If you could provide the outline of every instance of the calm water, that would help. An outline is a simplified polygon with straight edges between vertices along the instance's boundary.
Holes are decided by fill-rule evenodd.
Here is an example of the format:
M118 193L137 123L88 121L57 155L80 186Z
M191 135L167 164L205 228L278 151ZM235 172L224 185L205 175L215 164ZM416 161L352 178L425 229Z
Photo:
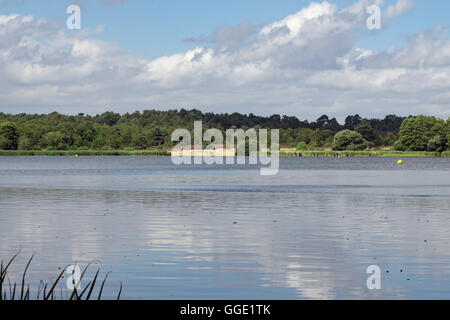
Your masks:
M113 298L121 280L124 286L123 299L284 299L427 298L450 299L450 159L405 159L404 166L396 166L396 159L370 158L281 158L281 169L277 176L260 176L256 166L176 166L166 157L0 157L0 258L6 260L21 248L20 258L11 271L21 273L29 256L36 254L28 275L29 282L53 280L59 269L76 262L83 266L93 261L92 271L99 266L104 272L111 271L105 298ZM381 290L367 290L366 285L366 267L377 264L381 269Z

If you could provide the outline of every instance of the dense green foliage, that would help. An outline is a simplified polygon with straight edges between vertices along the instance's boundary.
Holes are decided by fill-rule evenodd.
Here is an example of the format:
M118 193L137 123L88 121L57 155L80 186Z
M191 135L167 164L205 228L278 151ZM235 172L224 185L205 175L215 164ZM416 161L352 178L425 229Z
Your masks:
M334 150L354 150L352 151L360 150L364 150L366 147L366 142L361 134L355 131L345 129L340 131L334 136L333 147Z
M450 122L425 116L405 118L389 115L382 119L364 119L358 115L348 116L342 126L335 118L324 115L314 121L300 120L296 117L275 115L264 117L251 114L245 115L237 113L229 114L204 113L195 109L189 110L182 109L165 111L149 110L138 112L121 114L109 112L94 116L81 114L75 115L63 115L55 112L50 114L8 114L0 113L0 150L53 150L57 151L72 150L122 151L163 149L173 146L170 135L176 128L185 128L193 132L194 120L202 120L204 129L215 128L224 131L230 128L241 128L245 130L252 128L280 129L280 145L309 151L318 148L350 148L356 151L366 147L373 148L395 145L398 150L444 151L447 147L450 136ZM343 130L348 130L352 132L340 133L336 138L335 134Z
M15 124L11 122L4 122L0 124L0 149L9 150L14 150L18 148L18 143L19 135L17 131L17 128Z
M297 144L296 149L297 150L307 150L308 148L307 144L303 141L301 141Z
M368 146L379 146L383 143L380 136L377 131L375 131L367 120L363 120L355 127L355 131L360 134L365 141L367 141Z
M400 128L397 140L394 145L395 149L403 151L436 151L441 152L446 150L449 144L450 123L450 119L446 121L429 116L420 115L416 117L411 117L404 120Z
M287 156L310 157L400 157L404 158L413 157L443 157L450 158L450 151L440 152L416 151L403 152L405 151L387 150L359 150L355 151L347 150L342 151L330 150L289 150L285 150L280 152L280 156Z

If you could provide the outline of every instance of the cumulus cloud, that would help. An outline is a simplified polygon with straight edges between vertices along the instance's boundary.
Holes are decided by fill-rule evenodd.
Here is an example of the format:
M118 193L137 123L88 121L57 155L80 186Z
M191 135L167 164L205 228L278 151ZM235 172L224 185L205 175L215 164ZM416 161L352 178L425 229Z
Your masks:
M249 22L233 27L221 27L209 36L190 39L198 44L193 50L149 60L138 58L107 42L79 36L68 36L58 23L45 20L37 20L30 16L8 15L0 16L0 96L0 112L47 112L55 110L71 113L95 113L110 109L122 112L148 107L164 108L195 107L210 111L267 114L277 113L297 115L302 118L313 119L324 113L341 118L348 114L357 113L367 116L382 116L392 113L402 115L428 113L444 117L450 116L450 41L446 30L437 27L407 39L405 45L377 52L356 47L367 18L366 7L375 1L361 0L341 10L329 2L313 3L296 13L257 29ZM412 1L398 0L397 4L387 7L383 14L393 18L411 9Z
M184 39L185 42L190 42L194 43L201 44L209 43L214 45L216 49L234 50L246 44L250 38L256 34L256 28L250 21L246 21L236 26L227 26L219 28L211 34L207 36L191 37Z
M386 13L387 17L390 18L398 16L403 14L412 10L414 6L414 4L412 0L398 0L395 5L391 5L387 8Z

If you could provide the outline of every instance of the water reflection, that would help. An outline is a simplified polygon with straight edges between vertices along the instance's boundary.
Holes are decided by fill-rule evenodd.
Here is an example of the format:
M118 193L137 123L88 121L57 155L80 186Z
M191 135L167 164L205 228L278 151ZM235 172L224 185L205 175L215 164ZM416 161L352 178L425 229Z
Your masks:
M294 299L303 298L450 298L450 250L448 244L450 233L448 213L450 208L449 175L445 169L446 163L407 170L315 169L308 170L308 161L288 167L278 176L265 181L250 170L228 170L226 175L216 170L202 175L191 170L168 169L170 165L157 158L133 159L117 158L103 159L103 169L97 168L98 162L92 157L79 168L73 168L72 160L50 159L41 164L45 174L39 175L39 165L31 168L19 158L18 162L6 163L0 158L0 170L3 174L0 184L0 254L3 260L22 247L21 257L14 270L22 273L25 261L34 251L37 255L30 271L29 279L51 279L58 272L58 268L74 262L86 263L97 260L103 271L113 271L106 296L113 297L121 280L124 284L123 298L204 298ZM375 263L382 268L382 291L366 290L366 267ZM8 172L9 167L21 168L27 173ZM47 171L53 162L56 170L50 176ZM141 167L138 174L130 174L129 169ZM66 170L80 170L77 174L67 174ZM163 168L155 174L154 167Z

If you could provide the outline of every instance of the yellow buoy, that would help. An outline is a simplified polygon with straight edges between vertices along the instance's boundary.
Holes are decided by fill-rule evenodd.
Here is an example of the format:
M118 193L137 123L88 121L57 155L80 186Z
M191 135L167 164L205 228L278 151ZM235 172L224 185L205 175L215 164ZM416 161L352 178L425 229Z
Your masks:
M78 154L75 154L75 157L78 157Z
M398 160L397 164L399 165L403 164L403 161L402 160Z

